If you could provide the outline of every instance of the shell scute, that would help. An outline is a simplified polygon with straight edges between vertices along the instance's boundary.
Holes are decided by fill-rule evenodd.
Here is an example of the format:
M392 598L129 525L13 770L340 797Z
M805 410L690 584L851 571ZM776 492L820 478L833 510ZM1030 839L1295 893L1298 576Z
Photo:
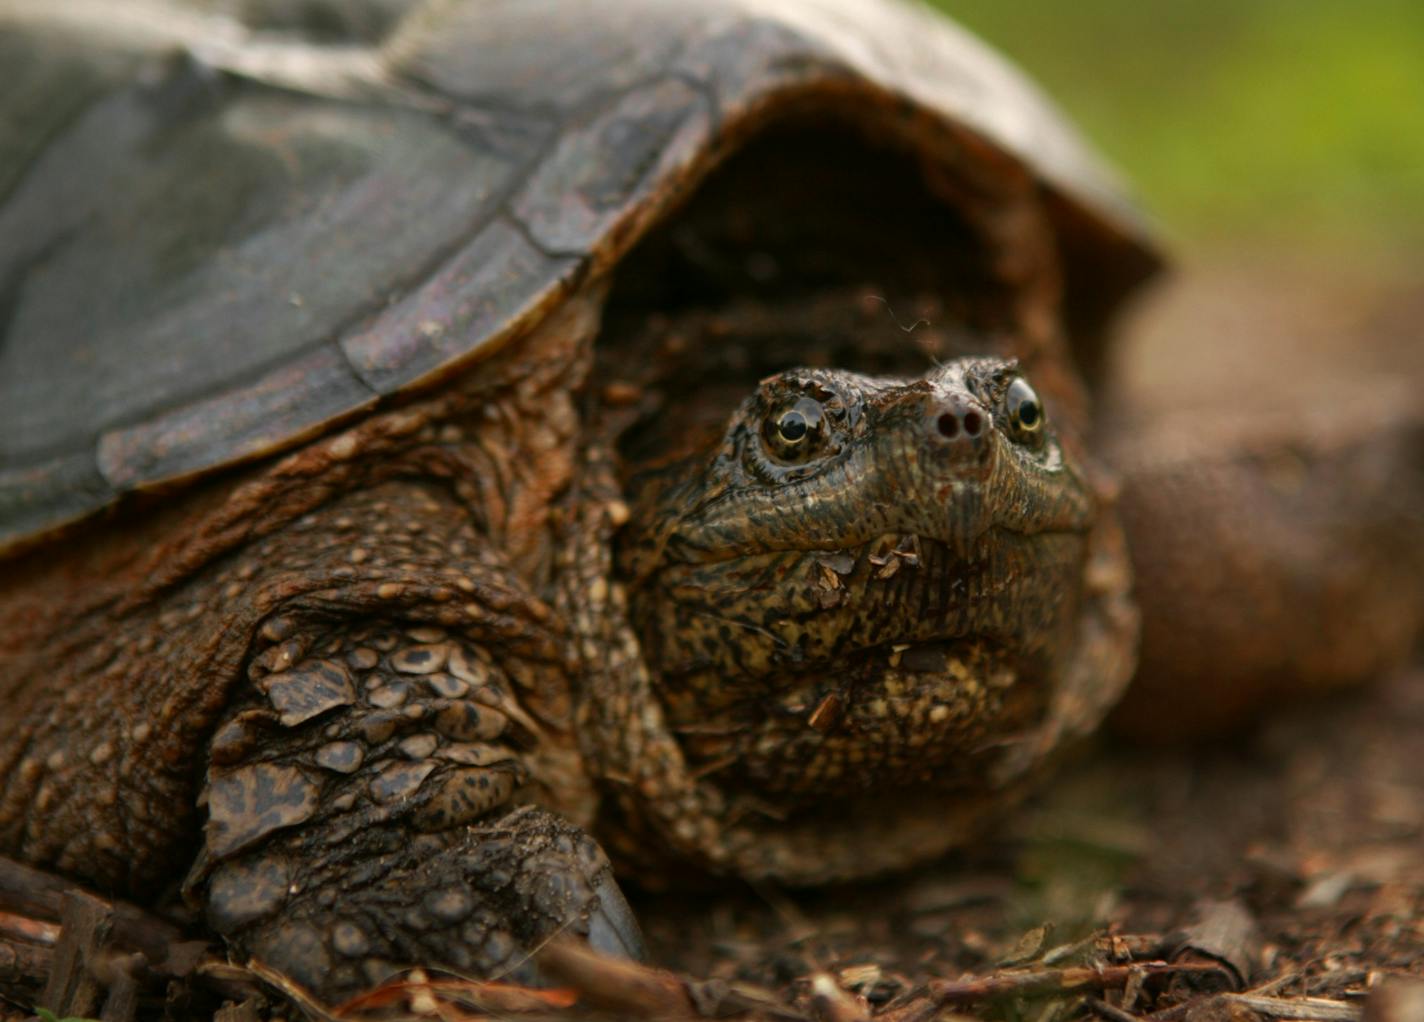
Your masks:
M216 858L225 858L254 845L270 834L305 822L316 812L320 788L298 769L290 766L259 763L228 771L211 773L208 791L208 851Z

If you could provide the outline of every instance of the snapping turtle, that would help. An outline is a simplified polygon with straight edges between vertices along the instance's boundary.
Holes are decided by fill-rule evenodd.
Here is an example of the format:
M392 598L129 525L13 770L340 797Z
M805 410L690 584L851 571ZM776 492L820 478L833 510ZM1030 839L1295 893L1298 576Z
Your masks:
M240 23L193 7L9 7L6 163L0 169L5 331L0 351L0 695L0 851L136 900L192 906L209 930L327 998L354 992L413 962L487 974L515 967L534 941L566 925L604 949L637 955L640 938L594 834L630 874L695 870L807 883L883 872L965 841L1069 740L1098 726L1133 674L1140 626L1112 479L1089 450L1089 393L1103 378L1103 335L1110 313L1158 264L1150 232L1092 156L1030 86L982 46L930 12L881 0L517 3L326 9L335 37L308 43L275 12ZM1327 445L1298 429L1279 442L1128 449L1122 503L1151 580L1148 623L1193 652L1187 685L1149 644L1135 727L1151 725L1157 701L1218 672L1239 692L1298 677L1333 685L1399 656L1418 625L1418 434L1351 415ZM930 321L901 329L884 306Z

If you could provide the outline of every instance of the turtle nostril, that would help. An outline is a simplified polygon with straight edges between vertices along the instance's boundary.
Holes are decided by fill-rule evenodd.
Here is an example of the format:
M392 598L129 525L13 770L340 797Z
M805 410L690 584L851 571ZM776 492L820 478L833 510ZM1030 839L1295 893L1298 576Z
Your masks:
M951 413L947 412L940 415L937 420L937 428L942 435L947 438L953 438L959 433L959 422L956 416Z
M980 414L973 410L966 412L963 418L963 426L966 433L971 437L978 436L982 427L982 420Z

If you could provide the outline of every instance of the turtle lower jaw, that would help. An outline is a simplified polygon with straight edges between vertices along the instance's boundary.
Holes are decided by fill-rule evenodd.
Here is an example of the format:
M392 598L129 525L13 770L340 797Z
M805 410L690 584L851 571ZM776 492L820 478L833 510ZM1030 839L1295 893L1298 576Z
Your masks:
M937 545L951 551L956 559L968 565L988 558L999 538L1020 543L1042 537L1085 536L1091 531L1092 521L1039 528L1023 528L1003 523L985 524L957 484L947 483L939 489L935 509L922 512L911 527L892 530L856 532L837 537L817 535L815 545L769 545L759 550L748 550L721 538L704 546L683 543L662 567L676 571L742 565L753 566L765 560L800 555L819 559L845 576L862 560L868 560L877 568L882 568L890 554L897 554L904 563L913 564L922 545Z
M739 791L791 813L806 810L821 802L837 803L849 795L893 795L910 785L927 791L969 787L992 756L984 736L1012 732L1030 724L1042 711L1044 686L1033 684L1034 670L1001 644L975 638L889 644L844 655L836 665L820 664L776 678L776 696L751 699L713 712L684 705L673 709L670 722L695 775L729 792Z

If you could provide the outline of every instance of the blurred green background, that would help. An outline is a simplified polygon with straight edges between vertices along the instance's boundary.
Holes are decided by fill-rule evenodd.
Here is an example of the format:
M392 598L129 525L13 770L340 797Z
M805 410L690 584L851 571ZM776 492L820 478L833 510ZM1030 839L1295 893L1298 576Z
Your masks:
M1424 0L1079 0L1069 3L998 0L931 0L1009 55L1041 83L1128 176L1142 200L1181 245L1209 248L1242 238L1379 256L1424 243Z

